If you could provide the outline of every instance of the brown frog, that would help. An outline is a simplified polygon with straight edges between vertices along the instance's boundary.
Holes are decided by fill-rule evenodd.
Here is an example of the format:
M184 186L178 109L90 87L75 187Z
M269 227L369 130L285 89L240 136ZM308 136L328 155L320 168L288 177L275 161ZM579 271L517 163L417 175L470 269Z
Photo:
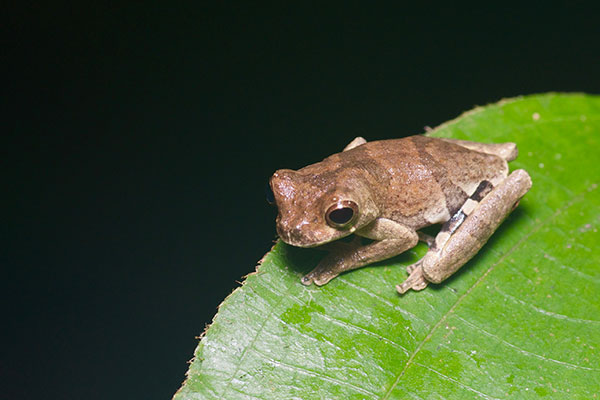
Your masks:
M429 282L441 283L475 255L531 187L531 179L525 170L519 169L509 174L507 162L517 158L517 149L514 143L490 144L417 135L405 138L368 142L358 136L343 151L297 171L286 169L276 171L269 181L274 201L278 208L277 231L283 241L293 246L312 247L328 244L330 252L315 269L302 278L302 284L324 285L341 273L395 256L413 247L421 240L430 246L424 258L406 268L409 274L405 282L396 286L399 293L424 289ZM371 239L371 243L362 246L361 241L329 243L351 234ZM418 230L432 224L443 224L435 239Z

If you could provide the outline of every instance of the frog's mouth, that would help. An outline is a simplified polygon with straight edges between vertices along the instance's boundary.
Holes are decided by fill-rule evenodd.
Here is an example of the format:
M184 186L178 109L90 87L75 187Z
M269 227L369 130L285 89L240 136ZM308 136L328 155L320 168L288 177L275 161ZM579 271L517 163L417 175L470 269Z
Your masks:
M349 235L352 231L342 231L321 225L315 226L304 222L292 227L288 227L286 224L278 223L277 226L277 231L280 238L286 243L296 247L309 248L319 246Z

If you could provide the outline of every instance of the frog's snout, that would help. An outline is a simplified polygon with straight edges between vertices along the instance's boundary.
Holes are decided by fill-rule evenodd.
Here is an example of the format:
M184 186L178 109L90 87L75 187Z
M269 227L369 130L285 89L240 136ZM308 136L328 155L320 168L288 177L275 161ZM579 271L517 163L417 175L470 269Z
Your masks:
M279 236L284 242L293 246L302 247L307 247L305 243L307 240L304 236L303 232L299 228L295 227L289 228L291 227L281 226L279 223L277 226L277 232Z
M319 245L324 241L318 237L318 230L310 227L307 222L303 221L296 224L291 223L287 222L277 222L277 232L279 236L285 243L298 247L313 247Z

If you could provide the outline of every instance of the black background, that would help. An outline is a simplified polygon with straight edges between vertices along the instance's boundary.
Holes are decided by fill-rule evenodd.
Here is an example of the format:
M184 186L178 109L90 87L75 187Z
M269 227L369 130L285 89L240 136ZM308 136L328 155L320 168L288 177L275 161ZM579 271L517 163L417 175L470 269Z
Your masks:
M298 7L230 3L221 6L114 2L83 6L75 2L42 6L29 4L2 10L3 95L2 288L5 321L1 368L2 398L111 398L169 399L180 386L199 335L215 314L217 306L253 268L275 239L274 210L264 202L265 183L275 168L298 168L338 151L357 134L371 140L418 134L475 106L518 95L551 91L582 91L600 94L600 41L598 16L585 2L541 3L493 8L483 4L472 7L425 5L421 9L349 3L325 6L316 2Z

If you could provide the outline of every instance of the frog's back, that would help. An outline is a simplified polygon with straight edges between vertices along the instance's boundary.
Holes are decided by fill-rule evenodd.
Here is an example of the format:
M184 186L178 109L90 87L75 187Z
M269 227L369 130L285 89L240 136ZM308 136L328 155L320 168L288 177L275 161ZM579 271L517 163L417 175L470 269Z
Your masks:
M404 138L369 142L350 150L336 155L343 164L362 166L376 182L379 192L380 204L386 211L384 216L417 228L434 223L444 222L453 215L476 189L481 181L486 180L495 185L507 176L508 170L507 162L499 156L469 149L458 144L440 139L418 135Z

